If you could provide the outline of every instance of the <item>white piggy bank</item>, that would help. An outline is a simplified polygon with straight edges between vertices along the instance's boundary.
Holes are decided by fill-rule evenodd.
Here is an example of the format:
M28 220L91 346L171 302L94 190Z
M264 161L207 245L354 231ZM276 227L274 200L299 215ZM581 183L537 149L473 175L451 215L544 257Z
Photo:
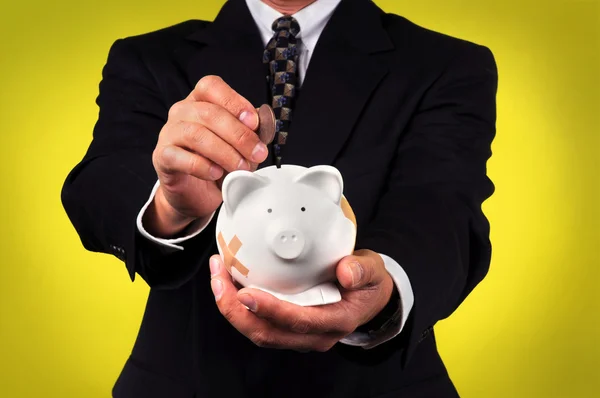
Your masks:
M339 260L353 252L356 238L356 223L354 215L343 194L343 180L338 170L330 166L317 166L309 168L292 165L284 165L279 169L273 166L255 171L235 171L226 176L222 184L223 204L218 215L216 227L217 246L225 265L234 279L243 286L261 289L281 299L303 306L328 304L341 300L341 295L335 284L335 269Z

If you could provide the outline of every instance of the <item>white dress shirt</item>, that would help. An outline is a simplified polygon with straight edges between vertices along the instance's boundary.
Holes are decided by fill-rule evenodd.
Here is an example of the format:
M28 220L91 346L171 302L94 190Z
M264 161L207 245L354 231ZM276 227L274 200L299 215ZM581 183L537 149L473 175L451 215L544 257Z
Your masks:
M387 270L395 284L400 296L400 310L395 319L390 320L383 329L372 335L360 332L355 332L340 341L343 343L367 348L371 348L391 339L399 334L402 330L413 306L414 296L409 278L401 266L394 260L384 254L380 254ZM302 85L311 58L319 38L335 9L341 0L318 0L293 15L300 27L300 32L297 37L299 41L299 67L298 74L299 84ZM143 215L153 199L161 182L157 181L148 200L139 213L137 219L137 227L142 235L161 246L165 252L183 250L183 246L179 244L201 233L210 222L215 213L204 219L196 220L187 228L188 234L182 237L171 239L163 239L152 236L145 229L142 223ZM273 35L272 23L283 15L260 0L246 0L246 3L257 26L265 47Z

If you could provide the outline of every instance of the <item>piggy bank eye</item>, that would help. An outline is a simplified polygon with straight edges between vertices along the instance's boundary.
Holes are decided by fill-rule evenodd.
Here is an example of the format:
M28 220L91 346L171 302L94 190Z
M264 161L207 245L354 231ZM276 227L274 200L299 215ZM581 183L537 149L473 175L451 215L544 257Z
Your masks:
M301 207L301 211L303 212L307 210L306 209L305 207Z
M267 211L268 213L272 213L272 209L270 208L268 208Z

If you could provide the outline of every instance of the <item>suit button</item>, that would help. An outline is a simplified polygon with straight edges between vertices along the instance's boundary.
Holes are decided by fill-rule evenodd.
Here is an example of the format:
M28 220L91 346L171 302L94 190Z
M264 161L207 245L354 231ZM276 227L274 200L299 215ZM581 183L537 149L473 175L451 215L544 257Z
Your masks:
M124 260L125 256L125 252L124 248L120 247L110 244L109 247L111 253L121 260Z

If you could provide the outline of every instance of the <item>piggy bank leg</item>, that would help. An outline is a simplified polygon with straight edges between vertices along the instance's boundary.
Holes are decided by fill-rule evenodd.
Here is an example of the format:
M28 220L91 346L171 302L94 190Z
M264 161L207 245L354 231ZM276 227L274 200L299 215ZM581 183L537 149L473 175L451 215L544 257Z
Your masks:
M339 290L335 284L331 283L325 283L313 287L303 292L295 294L285 294L268 291L271 294L281 300L287 301L300 306L313 306L329 304L339 302L341 299L341 295Z

